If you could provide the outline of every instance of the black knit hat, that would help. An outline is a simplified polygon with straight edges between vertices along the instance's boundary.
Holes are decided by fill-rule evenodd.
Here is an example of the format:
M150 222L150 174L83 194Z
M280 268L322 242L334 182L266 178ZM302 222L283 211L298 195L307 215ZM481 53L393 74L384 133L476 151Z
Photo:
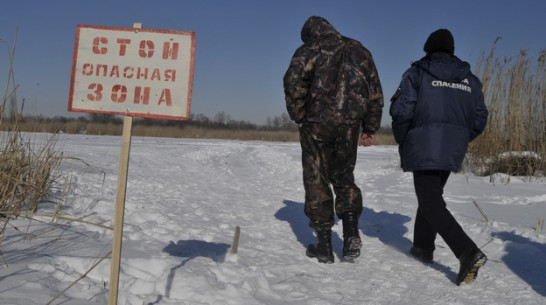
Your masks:
M427 53L432 53L442 51L452 54L454 54L454 39L450 31L446 29L440 29L430 34L424 46L424 51Z

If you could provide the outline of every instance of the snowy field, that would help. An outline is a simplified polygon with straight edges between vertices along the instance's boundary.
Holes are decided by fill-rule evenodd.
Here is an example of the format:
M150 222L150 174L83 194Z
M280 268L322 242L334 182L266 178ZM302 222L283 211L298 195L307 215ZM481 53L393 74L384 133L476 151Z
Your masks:
M274 305L449 304L546 304L546 231L535 232L537 222L546 218L546 181L511 177L508 184L502 175L479 177L469 174L453 174L446 187L445 198L450 209L466 231L490 258L472 285L456 286L454 281L460 265L442 240L438 237L434 265L426 266L407 256L413 233L413 218L417 207L411 174L400 171L396 146L360 147L355 175L364 196L364 209L359 226L363 241L362 256L354 263L340 262L342 242L340 221L334 228L335 263L326 265L304 256L306 245L315 241L303 212L304 193L301 175L300 148L298 143L250 142L218 140L150 138L133 137L128 180L118 305L187 304ZM104 227L113 227L121 137L107 136L61 135L56 146L67 158L62 165L63 177L69 182L62 203L65 214L104 226L40 217L31 223L21 218L9 222L20 230L9 226L0 249L7 263L0 266L0 305L45 305L111 250L112 231ZM51 304L81 305L86 304L108 304L110 261L108 257ZM230 250L236 226L241 228L238 254L232 254ZM52 212L59 202L46 202L40 213ZM473 200L482 208L485 217L478 211Z

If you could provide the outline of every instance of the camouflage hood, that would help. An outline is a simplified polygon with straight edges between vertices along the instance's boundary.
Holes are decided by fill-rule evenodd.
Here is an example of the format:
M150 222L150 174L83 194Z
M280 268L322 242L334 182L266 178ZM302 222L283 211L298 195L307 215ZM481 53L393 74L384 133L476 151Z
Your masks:
M317 16L313 16L308 18L301 30L301 38L304 43L311 43L316 42L320 39L331 40L341 40L341 36L339 32L325 19Z
M303 122L311 122L332 125L351 125L362 124L364 130L372 132L379 128L383 103L383 97L380 83L371 54L360 42L341 35L325 18L313 16L307 19L301 31L301 38L303 43L294 54L288 69L283 79L287 109L291 119L298 123Z

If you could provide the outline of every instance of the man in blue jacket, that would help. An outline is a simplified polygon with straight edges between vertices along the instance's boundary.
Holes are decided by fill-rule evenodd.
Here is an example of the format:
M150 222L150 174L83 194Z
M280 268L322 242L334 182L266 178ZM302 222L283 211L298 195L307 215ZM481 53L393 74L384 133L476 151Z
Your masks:
M443 189L451 172L459 172L470 141L483 132L486 126L488 113L484 100L481 81L470 71L470 65L454 56L454 40L452 34L447 29L440 29L430 34L424 46L426 56L416 62L404 73L399 87L391 100L390 114L392 118L392 129L399 148L402 170L413 172L414 184L418 202L418 207L415 220L413 246L409 253L423 262L433 263L434 242L437 234L442 237L460 262L460 270L455 284L469 283L475 279L479 269L488 259L464 231L446 207L443 197Z

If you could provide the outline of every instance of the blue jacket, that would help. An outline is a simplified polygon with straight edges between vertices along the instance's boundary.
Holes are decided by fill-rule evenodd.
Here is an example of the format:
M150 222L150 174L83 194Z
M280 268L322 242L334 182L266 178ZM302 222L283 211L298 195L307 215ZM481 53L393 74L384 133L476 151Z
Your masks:
M399 87L391 100L390 112L394 137L399 146L402 167L404 171L429 170L445 170L457 172L460 168L470 142L484 131L487 122L488 111L484 102L481 82L470 70L470 65L456 57L445 53L433 53L416 62L404 73Z

